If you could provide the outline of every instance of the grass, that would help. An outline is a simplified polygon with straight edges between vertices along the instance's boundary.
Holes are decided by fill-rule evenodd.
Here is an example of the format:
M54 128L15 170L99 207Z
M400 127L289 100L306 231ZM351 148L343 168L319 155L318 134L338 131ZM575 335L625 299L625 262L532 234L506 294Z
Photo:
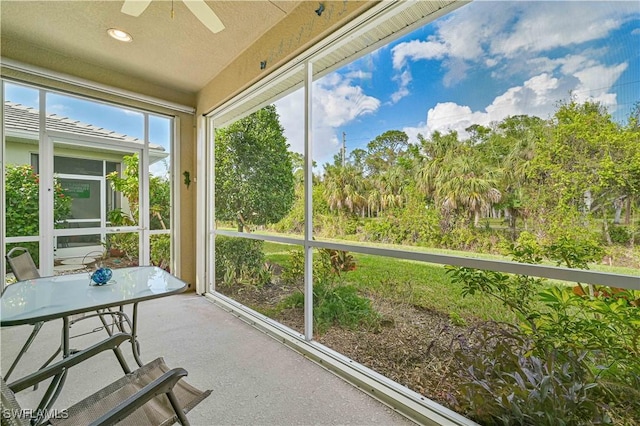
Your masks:
M422 308L436 310L453 316L468 319L474 318L508 321L513 319L513 315L499 303L489 297L477 294L473 296L462 297L462 287L451 282L442 265L370 255L352 253L357 265L356 270L344 273L343 277L346 283L353 285L362 292L370 292L395 302L411 304ZM367 245L384 248L398 248L409 251L427 252L497 260L511 260L504 256L439 249L431 249L413 246L401 246L389 244L368 244ZM268 261L287 267L290 250L303 248L303 246L264 242L264 251ZM640 275L640 270L634 268L593 264L590 269L598 271L636 276ZM341 240L334 240L321 239L325 241L341 242ZM561 284L550 279L549 284ZM365 243L349 242L355 244Z
M392 249L416 252L447 255L492 260L505 260L510 261L511 257L495 254L470 252L437 248L380 243L355 241L343 239L318 238L317 241L340 243L346 243L354 245L367 246L388 249ZM589 270L635 276L640 276L640 269L631 267L619 266L611 266L604 264L589 264ZM265 242L265 253L269 253L269 249L275 252L285 252L294 248L302 248L302 246L268 242ZM270 235L283 235L264 231L259 234ZM640 249L633 251L636 258L640 257ZM556 264L552 262L546 261L542 264L552 265Z
M468 319L475 318L505 321L513 320L513 315L499 303L489 297L479 294L463 297L461 293L462 287L451 282L442 265L363 254L351 253L356 261L356 270L344 273L343 277L346 283L353 285L362 292L370 292L395 302L411 304L422 308L436 310L457 317ZM268 242L264 242L264 251L268 261L287 267L289 260L289 251L302 248L302 246ZM460 252L441 249L428 249L412 246L396 246L388 244L375 244L374 246L389 248L400 248L410 251L427 251L431 253L438 253L469 256L490 259L509 260L505 256ZM605 265L591 265L592 270L639 276L639 269L624 267L612 267ZM548 284L560 284L549 279Z
M344 282L354 286L363 293L372 293L378 296L395 302L413 305L422 308L436 310L452 316L468 319L476 318L500 320L512 320L512 315L503 306L487 296L481 295L462 297L461 293L462 287L451 282L443 266L413 261L362 254L352 253L356 263L356 270L343 273ZM289 251L301 247L269 242L265 242L264 250L267 261L286 267L289 261Z
M464 297L461 295L462 286L452 283L445 271L444 266L377 256L354 254L357 266L356 270L345 273L345 280L363 291L370 291L396 302L405 303L426 309L430 309L467 319L477 318L509 321L513 319L512 314L496 301L482 294Z

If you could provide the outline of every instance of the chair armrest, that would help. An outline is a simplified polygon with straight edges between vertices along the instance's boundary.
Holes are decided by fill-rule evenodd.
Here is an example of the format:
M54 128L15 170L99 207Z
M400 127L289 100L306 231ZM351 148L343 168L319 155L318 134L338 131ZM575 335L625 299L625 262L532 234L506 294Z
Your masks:
M136 410L155 397L164 394L169 393L181 378L187 376L187 371L182 368L174 368L145 386L133 395L124 400L118 405L90 424L90 426L111 425L121 421L131 414Z
M59 361L13 382L8 385L13 392L17 393L25 389L63 372L64 370L76 365L106 350L111 350L115 349L124 342L131 339L130 335L123 333L118 333L86 349Z

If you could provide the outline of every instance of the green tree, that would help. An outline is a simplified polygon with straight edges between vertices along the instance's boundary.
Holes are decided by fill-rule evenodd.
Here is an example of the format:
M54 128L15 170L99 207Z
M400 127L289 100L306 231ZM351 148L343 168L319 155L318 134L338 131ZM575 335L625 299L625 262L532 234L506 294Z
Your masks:
M418 183L418 188L426 194L442 212L444 229L451 225L450 220L452 213L464 215L478 227L481 213L488 211L490 207L501 199L501 195L498 185L500 170L490 165L485 160L481 150L471 141L467 143L459 141L457 133L453 131L445 135L435 131L430 140L420 137L421 150L423 157L417 169L416 179ZM485 134L479 131L485 128L476 127L474 132Z
M438 176L440 172L446 165L449 161L457 156L462 144L458 139L458 134L454 130L445 135L436 130L432 135L430 139L426 139L421 135L417 135L420 143L418 164L415 171L415 176L418 187L426 196L432 199L437 185Z
M261 225L276 223L288 213L294 201L294 190L295 186L292 161L275 106L270 105L239 120L225 128L216 129L215 152L215 199L217 219L236 222L241 233L248 224Z
M444 167L438 175L437 180L436 199L439 205L446 211L454 211L462 208L473 221L474 226L478 227L481 214L487 211L491 205L501 200L501 194L497 187L498 178L496 176L499 172L486 167L478 156L474 156L470 149L468 152L455 158Z
M107 179L114 190L122 193L127 199L129 206L129 211L125 212L118 210L110 213L110 220L116 223L134 225L138 223L139 209L139 159L137 154L123 156L124 169L121 177L117 171L107 175ZM170 193L171 195L169 178L149 175L149 189L150 229L168 229L171 205Z
M527 174L535 153L536 145L544 136L546 127L544 121L537 117L520 115L508 117L498 124L497 128L487 145L493 146L490 151L497 154L490 160L495 166L503 168L502 178L499 184L503 197L498 205L508 213L509 226L514 239L516 235L517 218L526 218L528 206L527 188L530 183Z
M112 172L106 177L115 191L121 192L128 202L129 208L127 212L119 208L108 213L109 221L114 225L134 225L138 223L139 211L139 159L137 154L123 157L124 169L121 177L118 172ZM171 204L171 187L170 180L166 177L149 175L149 196L150 230L167 229L169 225ZM151 236L150 253L151 263L168 270L170 262L170 236L165 234ZM121 249L129 259L137 257L139 249L137 235L132 233L110 234L107 243L112 248Z
M343 167L336 164L334 165L325 165L325 171L323 180L324 186L324 195L331 210L340 210L345 209L352 213L362 213L365 209L367 204L365 183L366 183L361 171L351 164L347 164Z
M30 165L15 165L9 164L5 166L6 232L6 237L23 236L39 236L39 176ZM72 198L64 194L61 184L54 177L54 227L60 227L69 215L71 210ZM23 242L16 244L29 250L35 262L39 263L38 243Z
M367 144L367 156L365 161L369 175L374 175L383 171L387 170L395 165L397 158L406 152L408 145L408 137L405 132L397 130L389 130L378 136Z
M6 202L6 233L7 237L16 236L34 236L39 234L39 176L30 165L14 165L8 164L5 168ZM61 185L54 178L54 224L61 224L70 214L72 200L70 196L65 195Z
M572 227L577 231L585 226L596 212L604 215L611 204L614 194L610 189L610 183L605 183L609 178L603 179L602 168L608 153L616 153L615 142L620 139L621 127L613 121L606 109L600 103L588 102L580 104L572 100L560 105L549 125L548 133L536 142L535 154L527 171L527 178L531 181L529 198L539 231L553 238L564 234ZM616 166L609 170L615 172Z
M614 223L620 223L621 209L626 205L624 222L628 226L631 222L631 211L635 201L640 193L640 103L636 103L626 126L618 133L616 138L612 138L607 146L600 165L600 176L603 187L609 190L609 198L612 202L615 210Z

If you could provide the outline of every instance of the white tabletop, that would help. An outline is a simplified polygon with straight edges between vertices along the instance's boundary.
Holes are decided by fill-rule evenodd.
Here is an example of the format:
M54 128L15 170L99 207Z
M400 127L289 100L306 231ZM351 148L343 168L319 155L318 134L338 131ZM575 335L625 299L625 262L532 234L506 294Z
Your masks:
M112 281L102 286L90 285L89 273L45 277L18 282L7 287L0 299L0 326L8 326L35 323L105 308L123 305L182 292L186 289L187 284L174 276L157 267L145 266L117 269L113 269Z

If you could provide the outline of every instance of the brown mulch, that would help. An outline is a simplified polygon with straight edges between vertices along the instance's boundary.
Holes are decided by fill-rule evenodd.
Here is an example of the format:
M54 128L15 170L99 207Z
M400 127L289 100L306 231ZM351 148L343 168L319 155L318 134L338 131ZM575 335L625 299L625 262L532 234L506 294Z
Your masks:
M475 328L480 324L454 325L447 314L406 304L395 303L370 295L374 308L381 316L380 324L374 328L351 330L336 326L315 337L318 342L427 397L453 409L459 381L456 372L457 365L452 352L462 344L473 344ZM231 287L218 287L218 291L251 308L267 315L298 332L304 333L303 309L285 309L272 316L279 302L294 292L295 288L271 284L260 288L250 285L238 285Z

